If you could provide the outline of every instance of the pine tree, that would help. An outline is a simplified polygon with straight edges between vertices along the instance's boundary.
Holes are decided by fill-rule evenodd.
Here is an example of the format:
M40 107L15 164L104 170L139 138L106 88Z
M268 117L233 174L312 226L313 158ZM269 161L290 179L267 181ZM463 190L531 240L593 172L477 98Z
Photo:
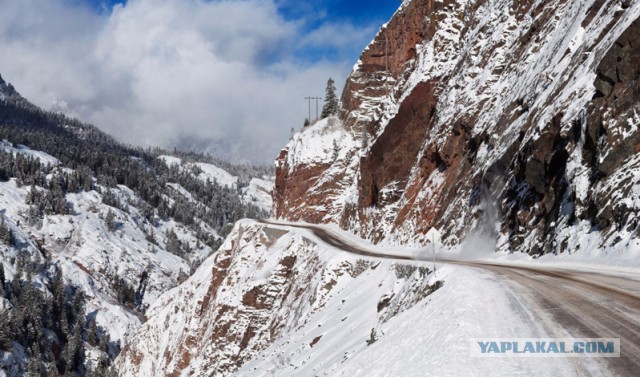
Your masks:
M322 108L321 118L326 118L329 116L338 114L338 100L335 93L336 89L334 84L334 80L332 78L328 78L325 96L323 110Z
M37 228L40 228L42 224L42 220L41 213L37 205L30 205L28 211L27 221L29 225L33 226L37 226Z
M12 346L10 332L10 321L8 312L5 309L0 312L0 349L8 351L12 349Z
M50 290L53 294L52 303L52 322L57 325L56 333L59 337L64 340L68 339L69 329L66 306L68 300L64 285L64 279L62 270L57 266L55 266L54 274L51 280Z
M96 321L95 317L91 317L88 321L87 328L86 333L87 331L87 342L94 347L98 345L98 333Z
M36 344L33 348L33 351L29 358L27 374L28 377L40 377L42 374L41 364L42 358L39 348Z
M13 243L12 241L13 235L11 230L7 225L4 218L3 217L0 221L0 241L6 245L12 245Z
M77 321L73 329L71 337L67 343L66 343L62 353L62 360L64 364L64 370L68 372L69 371L77 370L80 365L81 365L83 357L82 340L82 330L81 321Z
M14 300L18 300L22 295L22 280L23 270L22 266L19 262L16 267L16 271L13 278L11 282L10 297L14 297Z
M4 266L2 262L0 260L0 299L4 297L5 275Z
M105 220L106 225L109 231L113 232L116 228L115 217L114 213L109 209L106 215Z
M99 348L101 350L106 354L110 354L110 337L108 333L104 333L100 339Z
M166 233L166 250L171 253L180 256L182 255L182 251L180 247L180 242L178 238L176 233L172 230L174 229L169 229Z
M154 228L155 227L151 226L150 225L148 233L147 231L146 234L145 238L150 244L157 245L157 240L156 242Z

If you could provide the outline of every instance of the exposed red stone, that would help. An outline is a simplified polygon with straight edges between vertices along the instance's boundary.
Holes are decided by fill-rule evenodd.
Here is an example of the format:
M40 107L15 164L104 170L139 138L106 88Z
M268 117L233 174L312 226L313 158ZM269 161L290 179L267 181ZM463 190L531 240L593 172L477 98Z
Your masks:
M560 111L545 125L540 124L541 113L566 91L571 78L588 54L603 55L601 43L618 26L631 2L625 1L620 9L609 13L607 24L594 39L585 41L579 53L567 50L565 56L573 53L566 77L558 77L546 103L531 107L531 99L517 98L500 113L493 126L498 135L509 130L515 121L521 122L519 137L500 147L505 152L487 169L480 171L475 160L478 147L494 148L492 135L470 133L480 115L493 106L492 101L482 100L467 114L460 114L452 124L439 124L436 135L431 131L438 118L436 107L441 91L451 85L447 77L435 77L419 84L404 99L395 115L382 131L380 109L375 106L375 99L390 95L397 97L401 92L391 92L389 82L402 82L415 67L416 45L433 38L443 10L456 8L453 1L413 0L399 11L362 54L358 68L347 80L341 99L342 107L340 116L346 128L356 135L364 133L378 136L369 151L360 161L358 173L352 177L324 175L330 164L287 166L288 151L284 150L277 160L275 199L275 216L294 221L320 222L336 221L343 229L358 224L362 235L377 241L384 237L382 225L391 225L395 230L410 221L416 234L424 234L434 226L444 231L446 238L458 242L468 229L454 228L455 219L465 218L467 225L484 213L473 208L479 204L479 193L487 191L498 204L502 232L509 235L509 248L515 250L520 247L523 235L536 233L540 246L527 251L531 253L549 252L556 247L549 237L550 224L557 222L565 194L572 198L564 175L567 159L577 145L580 134L580 119L568 124ZM631 109L640 100L637 63L640 58L637 19L602 58L597 69L598 77L594 84L599 92L588 108L587 132L583 155L595 173L591 185L618 169L625 159L640 150L640 134L634 129L630 137L621 138L625 120L632 118ZM557 23L556 7L570 6L567 0L552 1L512 0L505 9L518 20L528 19L529 24L509 47L509 58L491 74L500 76L526 57ZM609 195L596 202L579 203L587 211L569 215L590 219L600 227L607 227L615 219L623 225L629 215L615 213L607 203ZM334 216L326 216L333 198L343 192L344 183L358 185L358 202L333 211ZM609 2L597 0L586 11L582 26L591 28ZM484 51L474 66L482 69L493 56L493 51ZM465 20L461 35L475 26L468 21L467 14L458 14L459 20ZM394 213L382 215L370 208L383 209L394 206ZM480 0L465 11L471 15L484 3ZM428 180L436 170L440 173L438 186ZM362 117L363 105L367 107L369 122ZM469 55L463 55L459 64L468 64ZM494 44L493 49L503 47L505 42ZM519 185L528 189L524 192L514 189ZM434 40L435 56L439 45ZM322 187L314 187L320 178ZM427 186L431 195L423 195Z

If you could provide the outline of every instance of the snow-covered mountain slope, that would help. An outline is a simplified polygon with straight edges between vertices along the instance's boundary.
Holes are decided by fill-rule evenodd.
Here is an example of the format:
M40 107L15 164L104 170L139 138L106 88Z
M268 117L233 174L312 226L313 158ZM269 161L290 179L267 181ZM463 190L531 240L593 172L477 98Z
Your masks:
M273 204L272 197L272 193L274 185L274 177L263 176L262 178L252 178L246 187L241 188L241 197L244 203L253 204L267 213L271 212Z
M60 161L56 158L46 153L40 151L36 151L22 145L15 146L11 143L5 140L0 140L0 151L10 152L14 156L20 154L32 158L36 159L43 164L47 165L52 165L56 166L60 165Z
M219 185L231 188L237 188L240 184L240 196L244 204L251 204L257 207L266 213L270 213L273 204L272 199L272 192L274 185L274 177L262 176L261 178L253 177L248 182L243 184L238 177L213 164L200 162L188 162L178 157L167 155L161 155L158 158L166 163L168 167L176 167L185 171L193 171L196 176L201 180L215 182Z
M271 182L263 177L269 170L261 167L237 166L222 162L224 169L197 160L213 160L208 156L188 154L193 166L173 168L165 161L166 153L132 148L118 143L94 127L59 114L42 111L20 96L11 85L1 81L0 87L0 168L0 284L0 375L19 376L39 369L47 374L90 373L107 373L111 361L144 320L145 310L165 292L187 279L200 263L216 250L237 218L266 216L271 206L268 196Z
M581 250L589 244L615 254L624 251L638 235L638 182L634 173L640 136L640 100L637 65L640 54L640 2L628 0L526 1L509 0L457 1L406 0L362 54L346 84L342 97L341 119L315 124L296 135L278 157L274 207L277 218L315 222L332 222L377 242L424 244L428 230L438 228L446 244L454 247L478 231L489 236L499 249L537 254ZM332 148L310 148L316 137L330 130L346 135Z
M283 336L241 368L235 376L437 376L480 376L493 375L498 371L501 376L527 375L534 376L551 375L574 376L572 363L564 359L551 359L542 366L537 359L517 360L504 358L475 359L469 358L469 339L491 336L514 337L536 333L542 336L546 333L540 324L531 321L532 315L525 305L515 307L508 288L489 274L466 269L447 266L436 271L438 279L445 279L445 285L406 310L391 316L377 316L378 297L391 297L389 286L400 286L402 281L392 274L385 275L383 264L382 270L366 271L367 279L359 284L349 284L342 289L340 295L327 303L326 309L310 317L310 321Z
M97 324L107 330L114 341L124 341L140 325L142 309L153 303L160 294L175 286L190 274L192 262L203 259L214 251L209 246L199 243L192 231L172 221L159 220L155 227L147 222L135 205L141 200L124 186L108 190L117 198L128 205L126 211L104 204L103 195L95 191L67 194L67 200L72 205L73 213L66 215L44 215L43 219L30 226L29 207L26 199L30 191L28 186L18 187L15 179L0 183L0 205L4 222L10 227L17 241L12 245L0 245L7 280L12 279L15 268L9 261L19 253L26 253L36 260L48 258L61 267L69 285L81 287L88 298L87 311L97 313ZM166 232L169 228L175 232L183 245L189 244L195 253L182 257L166 252ZM131 307L117 300L118 294L113 283L117 280L143 293L140 303L129 303ZM110 229L105 219L110 211L114 217L115 229ZM148 237L153 227L153 241ZM133 313L134 305L138 307L138 312Z
M160 155L158 158L164 161L169 167L173 166L177 166L183 169L189 170L194 169L198 172L198 178L205 181L217 182L219 185L229 187L236 187L238 182L238 178L233 176L223 169L211 164L193 162L183 162L181 158L167 155Z
M230 375L261 351L274 352L285 344L300 355L295 366L305 365L308 357L323 357L310 351L313 347L323 350L334 348L331 357L340 358L366 347L367 343L383 337L384 325L397 315L415 306L426 304L425 298L440 287L426 266L407 265L363 259L326 246L307 231L265 225L249 221L240 221L221 248L201 265L197 272L183 284L164 295L147 312L149 319L125 347L116 362L120 375L153 375L158 376L191 375L195 376ZM287 354L280 360L288 366L291 355ZM275 340L279 345L266 351ZM274 368L270 366L260 372L267 373ZM347 337L345 326L352 329Z

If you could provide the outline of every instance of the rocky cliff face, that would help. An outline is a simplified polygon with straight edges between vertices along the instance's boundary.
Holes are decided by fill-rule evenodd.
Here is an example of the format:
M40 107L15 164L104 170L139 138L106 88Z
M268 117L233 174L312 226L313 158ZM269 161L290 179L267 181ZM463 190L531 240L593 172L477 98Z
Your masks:
M344 88L340 118L317 123L296 135L278 158L274 208L277 218L315 222L334 222L377 242L422 243L431 227L440 230L447 245L456 246L475 233L487 234L499 249L535 254L578 250L586 244L607 249L622 248L638 235L639 183L638 179L640 107L638 56L640 52L640 1L619 0L539 1L516 0L456 1L407 0L362 54ZM320 136L327 133L344 135L333 144Z
M333 249L316 241L311 234L284 228L267 226L250 221L242 221L237 224L225 243L212 257L208 258L190 279L164 296L147 312L149 319L125 347L115 363L119 374L125 376L229 376L278 340L289 340L303 343L297 354L308 353L310 348L362 348L375 340L378 327L396 315L409 309L443 284L433 280L429 268L366 260ZM247 371L249 375L277 373L280 368L293 366L283 358L273 356L274 364L256 371ZM305 360L294 366L311 368L318 363ZM343 326L351 326L350 341L345 341ZM297 375L312 375L298 371ZM344 357L337 351L337 357Z

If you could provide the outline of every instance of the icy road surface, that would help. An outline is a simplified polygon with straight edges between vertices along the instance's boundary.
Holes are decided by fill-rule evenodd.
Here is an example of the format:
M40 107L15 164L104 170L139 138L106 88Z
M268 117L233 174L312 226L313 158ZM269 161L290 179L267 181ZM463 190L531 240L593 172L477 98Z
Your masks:
M528 337L569 338L621 338L621 358L569 358L563 359L577 375L597 375L636 376L640 368L640 276L634 272L620 273L603 267L600 271L592 269L555 268L535 263L523 264L514 264L486 261L471 261L436 257L436 262L476 269L487 273L504 285L510 293L516 293L510 298L514 311L522 313L522 317L535 316L528 321L545 332L533 331ZM397 251L387 253L377 248L359 244L353 239L344 236L324 226L261 221L272 226L301 228L306 229L326 244L344 251L368 257L411 261L432 262L433 256L426 253L401 253ZM497 359L475 359L477 363L498 362ZM522 359L504 359L516 363L523 363ZM551 359L543 358L536 361L544 363L551 362ZM495 370L496 375L500 375L499 370Z

